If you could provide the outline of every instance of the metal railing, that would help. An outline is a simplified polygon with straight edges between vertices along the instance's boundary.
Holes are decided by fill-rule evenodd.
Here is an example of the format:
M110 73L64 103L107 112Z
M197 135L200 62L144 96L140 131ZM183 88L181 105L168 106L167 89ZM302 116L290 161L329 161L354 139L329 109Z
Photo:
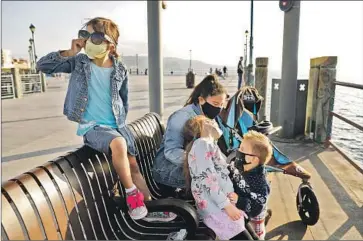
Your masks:
M328 129L326 143L326 147L330 146L329 145L333 146L335 150L339 152L343 157L351 163L351 165L355 167L359 172L363 174L363 168L359 165L357 161L354 160L343 148L339 147L339 145L331 139L332 133L332 125L333 117L335 117L352 126L356 128L361 131L363 131L363 126L353 121L348 119L341 115L333 111L334 105L334 99L330 103L329 109L330 109L328 118L327 123L328 121ZM337 85L347 87L363 90L363 85L351 83L334 81L333 84L332 88L332 92L335 98L335 89Z
M15 92L13 76L12 74L6 74L1 76L1 99L14 98L15 98Z
M189 69L164 69L163 74L165 76L184 76L187 74L188 70ZM204 68L200 69L193 69L193 71L196 75L200 76L204 76L207 74L209 74L210 70L209 68L204 69ZM228 69L227 72L228 76L231 77L236 77L237 75L237 70L235 69ZM137 75L136 72L136 71L137 70L132 68L132 72L131 73L129 72L130 75ZM139 75L145 75L145 70L143 70L139 69ZM211 70L214 75L215 72L215 68ZM222 68L221 71L223 72Z
M22 90L23 94L26 94L38 92L42 92L41 81L41 74L22 74L24 75L20 75L22 86Z

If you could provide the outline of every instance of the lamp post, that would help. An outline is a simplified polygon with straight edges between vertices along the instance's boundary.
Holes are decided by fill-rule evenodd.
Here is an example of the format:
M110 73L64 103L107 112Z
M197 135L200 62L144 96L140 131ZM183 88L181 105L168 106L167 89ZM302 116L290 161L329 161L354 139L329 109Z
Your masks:
M189 50L190 54L190 60L189 67L189 71L193 70L192 69L192 50Z
M32 23L29 27L30 30L32 34L33 49L34 55L34 65L36 64L37 58L35 44L34 37L35 27Z
M250 42L249 51L250 49L249 56L248 74L247 79L248 77L247 85L252 86L254 86L254 80L252 79L253 63L253 0L251 0L250 17L251 17L250 22Z
M32 47L33 46L29 45L28 50L29 56L30 70L33 71L33 52Z
M248 30L245 30L245 37L244 52L244 66L245 70L247 66L247 50L248 38L248 34L249 34Z
M139 73L138 60L138 54L136 54L136 68L137 66L136 72L138 76Z
M29 48L30 52L31 50L30 54L32 55L30 55L31 67L31 72L34 72L35 68L35 64L36 64L34 56L34 50L33 45L34 41L31 37L29 40L30 45Z

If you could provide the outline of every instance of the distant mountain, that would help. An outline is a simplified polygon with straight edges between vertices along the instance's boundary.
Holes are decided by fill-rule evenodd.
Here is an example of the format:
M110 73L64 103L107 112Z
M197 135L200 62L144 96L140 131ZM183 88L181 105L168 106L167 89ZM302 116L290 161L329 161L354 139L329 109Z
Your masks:
M173 70L175 72L174 73L182 71L185 72L189 69L190 61L186 59L184 59L173 57L164 57L163 61L164 65L164 72L169 72ZM214 71L216 67L217 68L221 69L224 67L221 65L215 65L196 60L192 60L192 67L194 71L199 72L207 72L211 67ZM129 69L136 70L137 66L136 56L123 56L122 60L126 65ZM148 66L148 57L146 56L139 56L138 59L138 66L140 71L144 71ZM233 67L227 66L228 69L232 71Z

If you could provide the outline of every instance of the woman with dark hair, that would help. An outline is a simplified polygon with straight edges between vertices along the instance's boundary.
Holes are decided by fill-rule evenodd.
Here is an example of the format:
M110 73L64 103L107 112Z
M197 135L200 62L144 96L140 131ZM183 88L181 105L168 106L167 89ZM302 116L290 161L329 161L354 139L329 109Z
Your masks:
M217 75L208 75L196 86L187 101L184 107L176 111L169 117L165 134L161 145L154 160L153 171L153 176L162 194L166 196L175 196L175 190L179 188L184 190L185 186L185 179L183 173L183 164L185 157L185 141L183 135L183 127L188 120L198 115L204 115L210 119L214 119L219 114L223 107L227 97L226 90L218 80Z

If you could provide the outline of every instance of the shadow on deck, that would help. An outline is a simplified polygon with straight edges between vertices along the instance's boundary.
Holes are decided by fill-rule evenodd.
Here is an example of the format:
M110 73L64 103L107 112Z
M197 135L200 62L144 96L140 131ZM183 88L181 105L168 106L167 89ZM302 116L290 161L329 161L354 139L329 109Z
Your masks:
M363 175L352 166L338 153L331 149L325 149L314 144L290 144L274 142L278 147L282 151L306 169L312 174L311 183L320 205L320 220L316 225L307 227L301 222L296 209L296 195L298 187L301 182L299 178L277 173L268 174L271 181L271 195L269 203L269 207L274 212L267 229L266 239L281 240L328 240L346 239L357 240L363 240Z

